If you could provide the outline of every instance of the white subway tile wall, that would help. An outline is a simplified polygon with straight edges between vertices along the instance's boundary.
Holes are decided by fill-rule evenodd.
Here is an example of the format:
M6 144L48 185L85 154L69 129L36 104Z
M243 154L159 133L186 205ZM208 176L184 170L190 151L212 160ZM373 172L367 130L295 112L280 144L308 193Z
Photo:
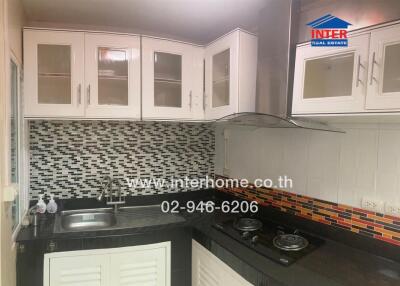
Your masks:
M357 207L361 207L362 196L396 204L400 204L400 126L389 124L360 124L354 125L342 124L337 126L347 131L343 134L295 129L254 129L238 127L230 127L230 138L227 151L229 164L228 168L230 177L252 179L259 178L269 178L275 181L280 176L286 175L293 179L294 185L293 189L285 189L291 192L333 202L340 203ZM216 174L223 174L224 147L222 134L222 130L217 130L216 148Z

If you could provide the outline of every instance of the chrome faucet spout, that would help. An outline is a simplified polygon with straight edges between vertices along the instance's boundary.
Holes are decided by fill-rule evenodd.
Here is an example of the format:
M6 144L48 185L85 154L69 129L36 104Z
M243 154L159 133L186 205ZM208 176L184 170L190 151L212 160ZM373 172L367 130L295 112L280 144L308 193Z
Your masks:
M32 205L34 206L30 207L27 213L27 214L29 218L29 224L30 224L36 227L37 225L38 227L38 215L37 211L39 207L37 206L39 205Z
M114 206L115 212L117 212L119 206L125 204L125 200L122 196L121 184L120 183L117 179L114 179L109 176L105 176L103 186L101 192L97 197L97 201L102 201L104 197L108 196L107 197L107 201L106 204L110 206ZM114 196L114 190L113 185L115 185L117 193L117 195L118 196ZM119 199L118 200L114 200L115 197Z
M110 191L110 187L112 183L113 180L112 179L110 176L106 176L103 181L102 191L101 192L97 197L98 202L99 201L102 201L106 194L106 193Z

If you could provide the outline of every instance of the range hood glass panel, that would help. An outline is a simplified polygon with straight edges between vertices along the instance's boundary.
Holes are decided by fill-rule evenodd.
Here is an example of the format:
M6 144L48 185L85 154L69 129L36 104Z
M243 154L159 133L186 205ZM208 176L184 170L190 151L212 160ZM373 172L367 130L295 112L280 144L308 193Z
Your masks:
M331 127L325 124L313 121L309 121L301 119L285 118L273 115L261 113L256 113L246 112L244 113L238 113L229 115L216 120L215 122L218 124L236 125L243 126L252 126L264 128L296 128L322 131L344 133L344 131Z

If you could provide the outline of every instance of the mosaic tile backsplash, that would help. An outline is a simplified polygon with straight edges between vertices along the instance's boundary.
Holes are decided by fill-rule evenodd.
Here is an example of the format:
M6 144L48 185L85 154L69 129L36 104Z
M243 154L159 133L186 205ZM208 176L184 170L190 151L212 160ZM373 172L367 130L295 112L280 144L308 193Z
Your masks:
M30 199L37 199L39 194L53 194L58 198L85 198L98 196L103 177L109 175L121 182L124 195L143 195L160 194L168 192L188 191L188 189L172 189L166 186L159 188L129 188L125 178L152 178L165 179L191 177L189 178L203 177L214 174L215 140L215 133L213 125L201 123L145 122L93 121L48 121L39 120L30 122Z
M223 188L219 190L247 200L256 200L260 205L269 206L281 211L285 212L318 222L353 232L390 243L394 245L400 246L400 217L395 217L344 205L325 201L274 189L258 188L251 186L247 188Z

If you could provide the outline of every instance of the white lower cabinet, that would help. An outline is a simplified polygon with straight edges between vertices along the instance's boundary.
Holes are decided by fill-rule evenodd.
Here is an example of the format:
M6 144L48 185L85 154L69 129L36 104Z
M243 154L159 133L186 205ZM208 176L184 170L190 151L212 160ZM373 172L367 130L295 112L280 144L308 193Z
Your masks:
M252 284L247 281L227 265L200 244L193 240L192 241L192 286L221 286L225 285L234 286L248 286Z
M44 258L44 286L126 286L130 285L141 286L170 286L171 274L171 263L170 242L164 242L155 244L119 248L63 252L46 254Z
M166 262L167 255L166 248L160 248L139 250L115 254L111 256L111 267L110 267L112 274L110 277L110 286L137 285L170 285L167 283L167 270L168 266Z
M109 275L110 274L107 268L109 263L107 255L87 255L76 253L76 255L67 257L57 257L49 259L49 268L50 272L48 272L44 284L53 286L57 285L69 285L67 286L78 285L103 286L108 285Z

